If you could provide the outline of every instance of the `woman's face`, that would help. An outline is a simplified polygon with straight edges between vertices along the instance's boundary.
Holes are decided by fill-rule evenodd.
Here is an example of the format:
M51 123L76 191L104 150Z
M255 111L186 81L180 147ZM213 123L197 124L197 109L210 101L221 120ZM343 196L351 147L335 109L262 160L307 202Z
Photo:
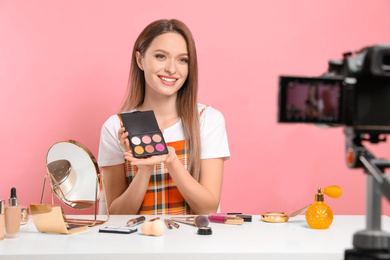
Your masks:
M311 86L309 92L310 90L310 97L312 98L316 98L317 96L317 87L315 86Z
M145 52L143 56L137 51L137 62L140 69L144 71L146 86L145 86L147 94L170 96L176 96L178 90L182 87L188 76L188 61L189 59L186 42L183 36L177 33L170 32L158 36L152 41L149 47Z

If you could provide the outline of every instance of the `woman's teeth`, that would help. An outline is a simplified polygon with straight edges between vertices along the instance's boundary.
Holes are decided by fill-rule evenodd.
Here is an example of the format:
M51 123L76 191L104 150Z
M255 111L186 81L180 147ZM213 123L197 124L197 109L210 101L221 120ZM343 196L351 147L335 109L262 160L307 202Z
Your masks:
M163 77L161 77L161 79L168 82L173 82L177 80L175 79L170 79Z

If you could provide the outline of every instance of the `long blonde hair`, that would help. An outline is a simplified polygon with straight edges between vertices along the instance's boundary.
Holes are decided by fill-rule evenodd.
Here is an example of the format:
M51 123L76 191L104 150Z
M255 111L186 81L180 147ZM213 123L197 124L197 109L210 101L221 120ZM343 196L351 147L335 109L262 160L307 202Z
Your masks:
M200 175L200 153L201 149L200 136L200 129L198 107L197 103L198 81L198 70L196 49L194 40L191 32L187 26L182 22L176 19L168 20L158 20L148 25L141 33L138 37L133 47L131 65L128 83L126 98L120 112L131 110L139 106L144 102L145 94L145 79L143 71L137 66L136 56L137 50L143 55L150 45L154 38L165 33L172 32L178 33L183 36L187 44L189 60L188 76L185 82L178 92L176 102L178 114L182 121L184 132L187 142L187 146L189 157L189 171L196 180L199 181Z

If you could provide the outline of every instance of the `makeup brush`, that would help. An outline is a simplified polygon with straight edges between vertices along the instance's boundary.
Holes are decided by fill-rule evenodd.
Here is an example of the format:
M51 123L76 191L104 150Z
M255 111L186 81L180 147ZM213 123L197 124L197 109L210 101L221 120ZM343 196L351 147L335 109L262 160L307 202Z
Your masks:
M173 221L185 224L192 225L198 227L207 227L209 223L208 217L200 215L199 216L191 217L171 217L170 220Z

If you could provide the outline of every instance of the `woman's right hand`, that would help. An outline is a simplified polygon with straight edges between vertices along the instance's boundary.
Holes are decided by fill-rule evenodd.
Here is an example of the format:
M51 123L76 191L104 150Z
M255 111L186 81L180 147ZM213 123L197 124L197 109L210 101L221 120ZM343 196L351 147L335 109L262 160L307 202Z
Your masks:
M125 132L125 127L124 129L123 125L121 121L121 127L118 131L118 139L120 142L121 147L127 152L130 151L130 147L128 137L129 133L127 132Z

